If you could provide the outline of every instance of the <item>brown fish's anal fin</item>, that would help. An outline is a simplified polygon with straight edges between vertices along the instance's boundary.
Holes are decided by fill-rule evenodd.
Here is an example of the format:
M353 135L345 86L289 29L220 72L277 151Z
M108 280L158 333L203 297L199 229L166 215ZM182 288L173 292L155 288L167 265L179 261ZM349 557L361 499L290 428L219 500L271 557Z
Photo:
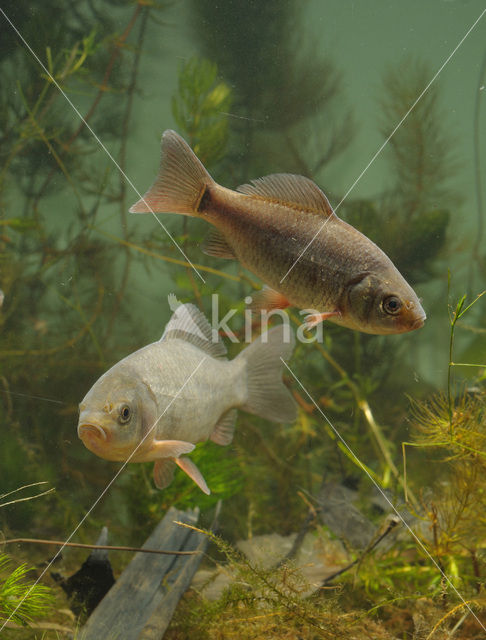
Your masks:
M190 147L175 131L168 130L163 133L161 144L161 160L158 174L153 184L143 197L130 208L131 213L152 213L172 212L191 216L196 215L201 200L206 192L207 186L215 183Z
M175 459L175 463L191 478L204 493L208 495L210 494L210 490L205 481L201 473L195 464L189 458L184 457Z
M176 458L181 455L189 453L194 450L195 446L194 444L186 441L174 440L155 440L151 443L150 450L151 459L158 458L167 458L172 457Z
M172 483L175 467L175 463L173 458L163 458L155 461L153 471L153 475L155 486L159 489L164 489Z
M250 304L250 307L253 311L279 309L284 309L292 305L285 296L279 292L265 285L260 291L257 291L252 294L252 300Z
M313 212L328 217L335 215L333 210L327 198L320 188L311 180L303 176L282 173L270 175L254 180L249 184L238 186L237 191L247 195L259 197L269 201L290 207L299 211Z
M322 322L332 317L341 316L341 312L338 310L330 312L326 312L314 314L309 314L305 317L304 324L305 329L311 329L315 327Z
M234 409L225 413L220 419L216 425L209 439L217 444L224 446L229 445L233 438L237 413Z
M228 259L237 259L232 248L231 248L223 234L218 230L213 228L208 235L202 247L203 252L208 255Z

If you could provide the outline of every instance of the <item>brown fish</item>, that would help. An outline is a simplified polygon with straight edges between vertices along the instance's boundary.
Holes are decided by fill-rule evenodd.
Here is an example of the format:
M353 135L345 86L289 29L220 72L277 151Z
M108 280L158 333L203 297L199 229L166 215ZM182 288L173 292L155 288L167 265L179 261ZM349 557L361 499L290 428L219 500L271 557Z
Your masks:
M144 197L130 208L132 213L171 212L202 218L216 227L209 236L204 248L207 254L224 258L235 259L269 285L253 297L261 308L282 308L293 306L310 311L306 325L313 326L326 319L349 328L372 334L389 334L406 332L422 327L426 316L416 294L383 251L356 229L337 217L324 194L316 184L306 177L289 174L273 174L241 186L235 191L220 186L211 177L188 145L176 132L169 130L162 135L161 164L156 180Z

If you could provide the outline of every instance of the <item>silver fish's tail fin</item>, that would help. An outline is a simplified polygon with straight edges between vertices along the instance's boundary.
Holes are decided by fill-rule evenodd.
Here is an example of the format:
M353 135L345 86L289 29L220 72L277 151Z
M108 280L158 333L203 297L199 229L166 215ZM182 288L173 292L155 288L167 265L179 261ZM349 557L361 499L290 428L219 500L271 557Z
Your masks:
M283 360L288 359L293 351L294 343L294 335L289 325L278 325L262 335L239 354L236 358L246 360L248 395L245 404L239 407L243 410L275 422L293 422L296 418L296 404L282 380Z
M174 131L168 130L163 133L161 144L161 160L158 174L153 184L143 197L130 208L130 213L158 213L169 212L190 215L197 215L197 209L208 185L214 184L213 180L188 144Z

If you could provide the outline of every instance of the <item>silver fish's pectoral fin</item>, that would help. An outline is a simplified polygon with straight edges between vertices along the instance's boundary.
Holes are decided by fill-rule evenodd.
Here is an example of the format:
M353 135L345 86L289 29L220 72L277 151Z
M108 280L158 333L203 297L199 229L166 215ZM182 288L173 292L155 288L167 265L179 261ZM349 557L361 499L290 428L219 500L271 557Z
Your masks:
M230 444L233 438L237 413L236 409L232 409L224 414L217 423L209 439L217 444L224 446Z
M210 494L210 490L208 486L201 473L195 464L190 459L186 457L175 459L175 463L195 482L204 493L208 495Z
M171 458L163 458L158 460L154 464L153 473L154 483L158 489L164 489L172 483L175 467L175 461Z
M313 314L308 314L305 318L304 324L304 328L308 330L313 328L322 322L330 318L342 315L340 311L336 310L335 311Z
M151 444L150 453L152 457L151 459L158 458L169 458L171 457L176 458L181 455L189 453L193 451L195 447L193 443L177 440L154 440Z

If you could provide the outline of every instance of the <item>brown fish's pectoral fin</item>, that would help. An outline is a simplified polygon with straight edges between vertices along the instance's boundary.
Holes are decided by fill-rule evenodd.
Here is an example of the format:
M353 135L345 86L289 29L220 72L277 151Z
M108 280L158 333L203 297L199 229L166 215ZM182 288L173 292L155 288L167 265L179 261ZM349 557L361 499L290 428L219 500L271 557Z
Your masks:
M237 412L233 409L224 414L217 423L209 439L217 444L224 446L230 444L233 438Z
M151 459L158 458L169 458L171 457L176 458L183 454L191 453L195 448L194 444L189 442L176 440L154 440L151 445L150 451Z
M320 323L332 317L341 316L341 312L338 310L333 311L315 314L309 314L305 317L304 326L307 329L311 329L315 327Z
M273 289L265 285L261 290L252 294L252 301L250 305L251 309L255 311L261 310L284 309L292 305L291 304L284 295Z
M202 251L208 255L228 259L237 259L232 248L231 248L223 234L218 229L214 229L209 232L202 246Z
M175 463L195 482L204 493L208 495L210 494L210 490L205 481L201 473L195 464L190 459L185 457L175 459Z
M154 483L158 489L164 489L172 483L175 467L175 463L173 458L163 458L156 461L154 465L153 472Z

